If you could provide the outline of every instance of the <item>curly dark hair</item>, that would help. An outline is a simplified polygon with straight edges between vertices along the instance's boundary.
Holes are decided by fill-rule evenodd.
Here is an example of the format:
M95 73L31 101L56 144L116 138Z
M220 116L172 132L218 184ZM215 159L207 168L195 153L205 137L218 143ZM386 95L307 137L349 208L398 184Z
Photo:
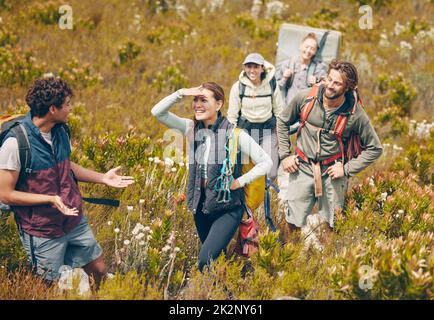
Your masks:
M56 108L60 109L62 105L65 101L67 97L73 97L73 92L71 88L67 83L67 82L58 77L49 77L47 78L40 78L35 81L29 90L26 96L26 101L31 110L32 117L36 116L39 117L44 117L48 113L50 106L54 105Z

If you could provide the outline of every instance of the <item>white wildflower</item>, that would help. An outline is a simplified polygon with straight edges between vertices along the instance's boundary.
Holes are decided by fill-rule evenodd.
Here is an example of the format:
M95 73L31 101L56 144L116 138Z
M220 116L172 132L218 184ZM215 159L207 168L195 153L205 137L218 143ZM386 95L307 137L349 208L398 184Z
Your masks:
M372 176L369 180L369 186L371 187L375 187L375 184L373 179Z
M277 273L280 278L284 276L285 272L284 271L281 271L277 272Z
M146 202L145 201L144 199L139 199L139 204L142 205Z
M390 43L388 39L387 34L383 33L381 33L380 36L379 46L383 47L387 47L391 44Z
M136 224L133 230L132 229L132 234L135 235L136 235L145 228L144 227L142 224L138 223L136 223Z
M170 168L174 165L174 161L173 160L169 158L165 158L164 161L166 167Z
M224 0L211 0L208 2L209 6L209 12L214 12L218 11L222 8L224 4Z
M387 192L383 192L385 193L381 193L381 200L382 202L386 201L388 195Z
M266 18L277 17L281 18L285 10L285 6L283 2L281 1L272 1L268 3L267 2L266 9L266 15L265 13Z
M150 157L148 159L149 162L153 162L154 160L154 158Z
M432 40L430 41L434 41L434 29L432 26L429 31L427 33L427 37L428 37Z
M164 253L169 251L171 248L170 246L166 245L166 246L162 248L162 252Z
M154 162L155 164L159 164L161 161L158 157L154 157Z
M398 35L406 28L398 22L396 22L395 25L394 30L394 34L397 35Z
M417 33L414 37L415 42L421 44L430 40L433 40L434 38L434 28L432 28L428 31L422 30Z
M179 167L184 167L184 163L182 162L180 162L178 163Z
M177 169L175 168L171 168L171 172L173 172L173 173L177 171Z
M399 211L398 209L398 214L400 215L404 214L404 210L400 209Z
M413 48L411 44L405 41L401 41L400 44L400 48L399 53L401 57L401 58L408 59L410 58L411 54L411 52L412 48Z
M149 226L145 226L143 230L143 231L147 232L150 231L150 227Z
M175 9L177 14L184 20L188 19L185 17L188 15L188 11L186 6L182 5L176 5Z
M130 214L133 210L135 208L132 206L127 206L127 210Z
M43 76L43 78L50 78L54 77L54 74L51 72L47 72L49 73L44 73Z
M145 241L141 240L139 243L140 246L144 246L145 245Z
M174 250L174 252L179 252L180 250L180 248L179 247L175 247Z
M261 0L253 0L253 5L251 9L251 14L254 19L258 19L262 6L263 5Z
M114 231L115 233L119 233L120 231L120 229L119 228L115 228Z
M108 221L107 223L110 227L113 223L112 221Z
M411 44L405 41L401 41L400 44L401 49L405 49L412 50L413 48Z
M130 243L130 241L129 240L125 240L124 243L124 245L128 246Z
M138 233L140 234L136 235L135 239L137 240L141 240L145 235L144 233Z

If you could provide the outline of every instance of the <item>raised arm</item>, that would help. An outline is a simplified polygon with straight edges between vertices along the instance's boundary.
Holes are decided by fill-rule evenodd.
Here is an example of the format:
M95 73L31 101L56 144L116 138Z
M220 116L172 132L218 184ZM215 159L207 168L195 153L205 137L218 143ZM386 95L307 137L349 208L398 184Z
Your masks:
M179 130L184 134L185 134L192 120L190 119L178 117L178 116L168 111L174 104L179 102L183 98L185 89L181 89L166 97L159 102L152 108L151 112L154 117L156 117L158 121L171 128Z

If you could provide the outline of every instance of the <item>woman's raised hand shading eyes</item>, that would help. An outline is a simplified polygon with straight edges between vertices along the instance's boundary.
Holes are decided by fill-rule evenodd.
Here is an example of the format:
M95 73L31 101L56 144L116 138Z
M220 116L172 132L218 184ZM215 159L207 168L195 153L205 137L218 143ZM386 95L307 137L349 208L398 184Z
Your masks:
M197 86L199 87L187 88L182 89L182 95L187 96L202 96L203 94L203 87L201 86Z

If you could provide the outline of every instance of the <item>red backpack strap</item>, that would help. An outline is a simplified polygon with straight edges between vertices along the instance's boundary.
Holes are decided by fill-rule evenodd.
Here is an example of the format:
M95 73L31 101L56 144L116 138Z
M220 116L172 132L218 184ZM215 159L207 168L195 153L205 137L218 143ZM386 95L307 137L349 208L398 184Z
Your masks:
M347 123L349 115L346 116L341 114L341 115L338 116L335 127L334 132L333 132L337 139L339 143L341 152L340 158L341 156L342 160L343 162L345 158L345 156L344 158L345 152L344 147L342 139L343 132Z
M316 101L319 89L319 85L318 84L313 86L312 87L308 94L306 98L305 103L301 108L300 117L300 125L297 132L297 137L298 137L301 131L302 127L304 127L306 121Z
M339 115L336 121L335 127L333 133L337 136L341 138L342 138L343 132L347 123L348 119L348 116L342 115L343 114Z

